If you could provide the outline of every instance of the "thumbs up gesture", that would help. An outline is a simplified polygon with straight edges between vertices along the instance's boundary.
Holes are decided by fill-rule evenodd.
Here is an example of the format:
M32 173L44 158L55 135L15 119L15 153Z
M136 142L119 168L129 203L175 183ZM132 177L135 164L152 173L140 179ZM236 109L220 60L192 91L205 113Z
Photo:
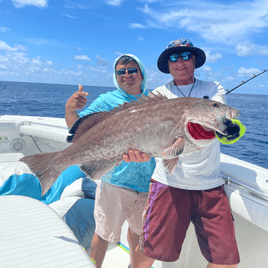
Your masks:
M79 87L77 92L74 93L68 100L65 107L66 112L73 112L75 111L83 108L87 102L87 100L86 96L88 96L88 94L87 92L83 92L83 86L79 84L78 87Z

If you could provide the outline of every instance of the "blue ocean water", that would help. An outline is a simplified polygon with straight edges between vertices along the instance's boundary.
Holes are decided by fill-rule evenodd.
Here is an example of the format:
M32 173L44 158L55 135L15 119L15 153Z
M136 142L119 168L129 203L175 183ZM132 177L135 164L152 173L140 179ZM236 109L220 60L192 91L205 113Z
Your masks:
M55 117L64 118L65 103L74 92L78 89L77 85L48 84L36 83L5 82L0 82L0 115L24 115L50 117ZM245 135L236 143L232 145L221 145L221 151L226 154L268 169L268 127L267 123L268 113L268 95L255 95L231 93L227 95L227 104L239 110L241 114L239 119L245 126L247 130ZM84 91L89 93L87 106L102 93L116 89L112 87L102 87L84 86Z

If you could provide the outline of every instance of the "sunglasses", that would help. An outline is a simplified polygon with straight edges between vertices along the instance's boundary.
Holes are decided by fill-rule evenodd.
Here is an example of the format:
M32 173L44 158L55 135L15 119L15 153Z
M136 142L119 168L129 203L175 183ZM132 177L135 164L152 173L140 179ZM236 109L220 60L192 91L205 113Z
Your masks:
M127 73L130 74L137 74L138 70L137 68L131 67L132 68L124 69L120 69L116 71L116 73L118 76L122 76L126 74L126 69L127 71Z
M191 59L193 56L193 54L189 52L181 52L183 53L176 54L172 54L168 56L168 60L172 62L177 62L180 56L184 62L185 61Z

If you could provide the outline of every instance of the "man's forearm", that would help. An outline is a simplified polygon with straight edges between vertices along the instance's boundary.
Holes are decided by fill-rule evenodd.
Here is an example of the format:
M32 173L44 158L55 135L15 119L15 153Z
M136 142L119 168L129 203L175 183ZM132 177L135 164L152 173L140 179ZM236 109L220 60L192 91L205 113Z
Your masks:
M72 111L74 112L67 112L66 110L65 115L65 117L66 123L69 129L70 129L73 124L79 117L80 116L76 113L78 112Z

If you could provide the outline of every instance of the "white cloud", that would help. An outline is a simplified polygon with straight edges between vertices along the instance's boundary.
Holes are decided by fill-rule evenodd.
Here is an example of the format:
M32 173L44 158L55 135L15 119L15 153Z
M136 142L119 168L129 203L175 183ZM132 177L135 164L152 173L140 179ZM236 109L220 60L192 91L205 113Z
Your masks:
M225 77L225 80L230 81L234 81L236 79L233 77Z
M147 27L151 27L165 29L184 29L189 32L197 33L207 40L224 44L233 45L237 45L241 40L245 40L250 33L263 31L265 35L265 29L268 25L267 13L268 7L268 0L258 0L245 2L235 2L231 4L224 4L216 3L213 1L208 2L203 0L199 1L195 1L193 0L186 3L176 2L167 0L156 5L150 5L146 4L143 8L139 9L146 15Z
M82 72L80 71L76 72L72 70L65 69L61 69L63 70L58 71L58 74L69 76L78 76L82 75Z
M119 6L123 1L124 0L109 0L105 2L107 3L107 4L115 6Z
M268 55L268 48L260 48L259 51L260 54L263 55Z
M138 23L130 23L129 26L131 28L142 28L142 29L146 28L146 26Z
M85 55L76 55L73 57L77 60L92 60L89 58Z
M17 50L16 48L13 48L8 45L3 41L0 41L0 50L14 51L18 51Z
M116 54L120 56L121 56L125 53L115 52L113 52Z
M25 51L27 51L27 47L26 47L22 45L15 45L16 48L18 48L18 50Z
M208 76L212 76L214 72L213 73L213 69L209 66L205 65L202 67L203 72Z
M155 3L160 2L164 2L160 0L138 0L141 2L147 4Z
M107 70L101 67L99 68L92 66L88 64L87 65L87 69L98 73L107 73Z
M4 27L0 27L0 32L5 33L7 31L11 30L11 29Z
M27 47L20 45L14 45L14 47L12 47L7 44L3 41L0 41L0 50L11 51L15 52L19 50L23 51L27 51Z
M201 67L199 71L199 68L195 74L197 74L197 76L201 74L198 72L203 72L203 73L208 79L209 80L217 80L217 77L221 76L220 75L220 73L219 72L215 72L211 66L205 65Z
M0 55L0 75L3 76L8 80L16 81L43 82L57 82L57 83L61 81L65 83L68 81L75 84L80 79L85 79L87 80L92 79L98 81L102 75L106 76L108 83L112 85L112 78L110 79L112 76L111 71L107 72L107 67L95 67L91 66L86 63L89 67L83 67L82 65L78 65L77 69L66 69L54 70L53 66L53 62L50 60L43 60L42 61L43 57L37 56L33 58L29 58L27 54L23 52L15 51L11 51L7 50L5 55ZM88 75L83 72L90 69L90 77L86 76Z
M4 71L2 70L7 71L8 70L7 66L3 65L5 64L0 64L0 70Z
M53 62L48 60L44 63L49 67L47 68L53 68Z
M16 81L16 77L18 77L20 81L28 77L34 78L38 81L42 81L42 79L51 79L52 76L57 75L63 75L64 72L60 71L55 71L53 68L53 62L49 60L42 61L40 56L36 56L35 58L30 58L23 52L11 51L7 51L5 55L0 55L0 73L6 77ZM63 79L67 79L69 77L62 77Z
M143 37L139 36L137 40L139 41L143 41L145 39Z
M20 8L24 7L28 5L31 6L35 6L39 8L43 8L47 7L47 4L48 0L12 0L13 3L16 8Z
M76 83L80 78L81 82L84 79L88 80L93 79L94 81L98 81L103 78L103 75L105 75L105 81L107 82L107 86L112 84L112 70L107 71L107 66L111 68L109 61L97 56L99 67L95 67L88 65L88 67L83 67L80 63L76 69L66 69L54 70L53 62L48 59L43 60L43 56L38 56L31 58L24 52L18 50L27 50L27 48L21 45L15 45L11 47L6 43L4 41L0 41L0 49L5 51L5 55L0 55L0 75L4 77L8 80L16 81L43 82L64 82L69 81L72 83ZM91 60L85 55L78 55L78 59ZM83 72L89 70L93 72L90 72L90 77Z
M59 46L63 44L60 41L51 39L39 38L26 38L26 41L29 42L30 42L36 45L40 45L55 46Z
M93 2L91 2L88 4L87 5L79 3L72 1L74 2L69 1L65 1L64 8L71 9L92 9L93 5Z
M13 48L8 45L3 41L0 41L0 50L13 51L18 51L18 47L13 47Z
M71 15L67 14L63 14L63 16L66 16L68 18L74 19L75 17Z
M237 56L241 57L250 56L248 55L253 55L256 49L256 46L253 44L249 43L245 43L243 44L239 44L236 46Z
M0 55L0 62L7 62L8 60L9 59L5 56Z
M150 66L146 66L147 80L147 89L150 90L154 89L162 85L164 85L171 81L172 80L172 76L169 74L165 74L160 72L156 66L157 65L148 65Z
M81 50L80 46L79 48L78 46L78 50Z
M213 63L217 60L223 57L222 56L219 52L218 54L218 52L214 54L211 54L210 51L206 51L205 54L206 52L206 61L210 63Z
M150 70L146 70L147 74L147 81L148 83L153 82L159 80L159 72L152 70L148 69Z
M33 58L31 62L30 63L31 65L35 67L39 67L43 65L43 63L44 62L40 61L40 56L37 56L37 58Z
M256 75L261 72L258 69L254 68L247 69L244 67L240 67L240 68L237 73L238 76L241 77L247 77L251 76Z
M259 46L249 42L243 42L245 43L241 43L236 46L237 56L242 57L244 57L254 55L268 55L268 48L266 47Z
M101 66L105 66L113 68L112 67L110 63L109 60L101 58L98 54L96 57L97 57L97 64Z

